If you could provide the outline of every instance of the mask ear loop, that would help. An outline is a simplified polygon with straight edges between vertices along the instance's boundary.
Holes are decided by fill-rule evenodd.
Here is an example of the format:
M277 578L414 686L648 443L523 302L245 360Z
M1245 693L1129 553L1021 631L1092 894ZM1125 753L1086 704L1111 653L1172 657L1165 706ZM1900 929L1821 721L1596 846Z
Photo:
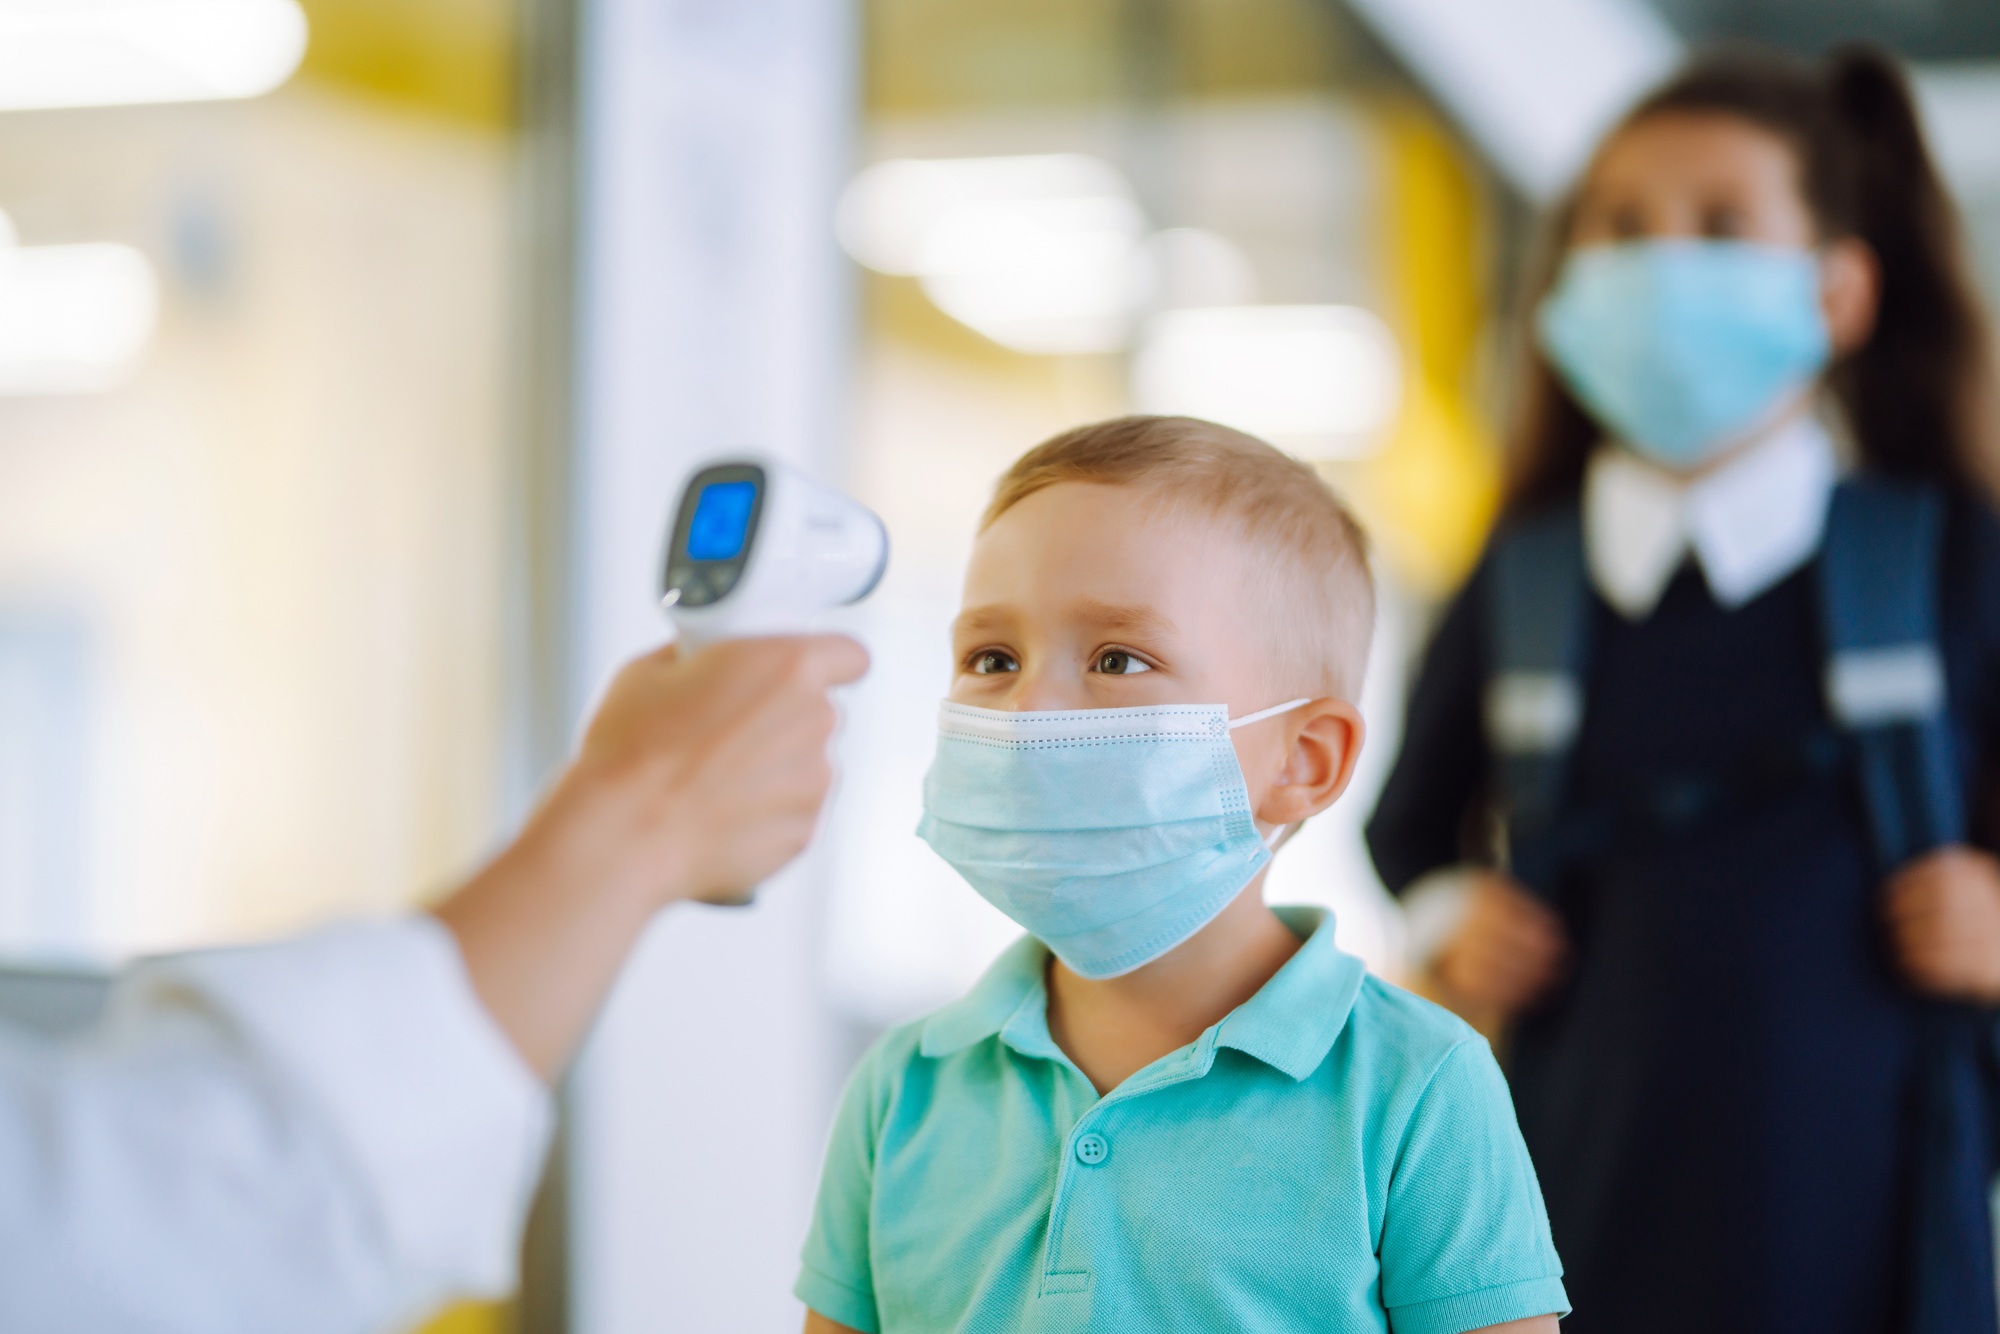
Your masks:
M1311 697L1302 697L1277 705L1228 721L1227 726L1231 731L1295 709L1311 702Z
M1290 711L1310 702L1310 697L1301 697L1229 721L1227 725L1231 731ZM1274 853L1299 826L1292 824L1278 825L1261 841L1268 852Z

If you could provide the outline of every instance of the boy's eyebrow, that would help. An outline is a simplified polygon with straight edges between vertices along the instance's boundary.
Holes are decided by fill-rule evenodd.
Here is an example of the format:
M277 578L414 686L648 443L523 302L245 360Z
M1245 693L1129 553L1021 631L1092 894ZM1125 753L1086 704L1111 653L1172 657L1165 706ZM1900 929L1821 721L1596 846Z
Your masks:
M1177 634L1177 627L1168 619L1150 607L1111 604L1091 599L1083 599L1073 605L1076 618L1102 630L1121 631L1146 638L1168 638Z
M1072 604L1071 613L1076 620L1102 631L1123 632L1137 637L1168 638L1177 634L1177 627L1168 619L1150 607L1107 603L1094 599L1082 599ZM1018 609L1004 603L966 609L951 624L953 638L964 638L1010 630L1018 626L1021 617Z
M967 609L954 619L951 626L951 635L955 638L1000 631L1014 627L1019 621L1018 611L1011 606L1003 604L994 604L980 607Z

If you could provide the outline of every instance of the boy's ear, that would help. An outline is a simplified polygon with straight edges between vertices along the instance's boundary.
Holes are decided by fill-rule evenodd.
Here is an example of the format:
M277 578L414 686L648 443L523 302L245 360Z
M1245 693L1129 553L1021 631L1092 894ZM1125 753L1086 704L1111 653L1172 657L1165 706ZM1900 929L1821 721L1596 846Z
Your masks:
M1295 824L1321 812L1336 801L1352 778L1362 747L1365 729L1359 710L1346 701L1330 697L1312 700L1298 709L1286 765L1254 814L1268 824Z

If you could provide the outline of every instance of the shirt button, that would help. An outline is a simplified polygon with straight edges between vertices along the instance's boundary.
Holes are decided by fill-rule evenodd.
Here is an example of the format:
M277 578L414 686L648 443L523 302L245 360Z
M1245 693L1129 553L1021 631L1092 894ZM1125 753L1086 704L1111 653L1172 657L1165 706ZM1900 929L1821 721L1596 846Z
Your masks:
M1109 1147L1105 1138L1095 1133L1087 1133L1076 1140L1075 1151L1076 1158L1085 1165L1094 1166L1104 1161L1108 1155Z

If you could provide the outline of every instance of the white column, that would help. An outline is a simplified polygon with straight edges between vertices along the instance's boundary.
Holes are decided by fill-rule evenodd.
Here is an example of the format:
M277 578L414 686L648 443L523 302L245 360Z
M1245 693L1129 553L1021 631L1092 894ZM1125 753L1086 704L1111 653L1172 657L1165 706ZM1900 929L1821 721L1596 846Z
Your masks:
M853 15L844 0L592 0L584 15L575 500L577 681L599 686L620 659L663 638L654 602L668 512L691 466L718 453L755 447L838 482L849 296L830 221L852 134ZM587 1334L796 1330L802 1313L790 1293L838 1070L820 977L822 866L811 855L743 910L677 909L655 924L579 1067L571 1226L575 1327Z

